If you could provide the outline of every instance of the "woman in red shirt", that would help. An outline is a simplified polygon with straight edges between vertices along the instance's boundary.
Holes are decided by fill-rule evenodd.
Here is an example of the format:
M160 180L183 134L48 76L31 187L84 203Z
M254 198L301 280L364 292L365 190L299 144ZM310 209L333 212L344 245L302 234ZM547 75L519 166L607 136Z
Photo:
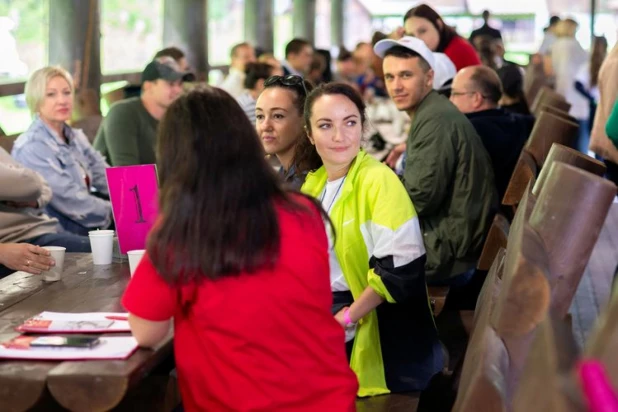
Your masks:
M123 297L133 334L141 346L154 347L166 336L174 319L174 349L183 404L187 411L279 411L354 410L357 381L347 362L343 330L331 314L332 295L330 290L328 249L321 208L303 195L284 191L271 167L267 163L254 128L233 98L221 89L209 88L190 92L172 104L159 125L157 153L160 186L160 219L148 238L147 253L140 263Z
M406 35L417 37L425 42L428 48L434 52L438 52L446 54L456 67L457 71L469 66L480 65L481 61L474 47L466 40L457 34L454 29L446 24L437 12L427 5L422 4L409 10L404 17L404 27Z

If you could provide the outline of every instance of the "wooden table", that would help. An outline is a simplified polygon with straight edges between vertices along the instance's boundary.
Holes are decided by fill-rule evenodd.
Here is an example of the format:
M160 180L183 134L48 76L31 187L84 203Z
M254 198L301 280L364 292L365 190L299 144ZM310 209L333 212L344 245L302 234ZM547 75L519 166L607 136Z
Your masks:
M172 354L172 334L155 350L138 349L128 360L102 361L0 361L0 411L23 411L31 408L49 410L64 408L77 411L101 411L111 409L119 405L129 390L138 386L150 372ZM50 283L42 282L41 277L19 272L0 280L0 341L5 341L17 335L13 329L28 318L46 310L61 312L109 312L124 311L119 301L130 278L128 263L115 263L104 266L93 266L91 254L68 253L65 258L63 277L61 281Z

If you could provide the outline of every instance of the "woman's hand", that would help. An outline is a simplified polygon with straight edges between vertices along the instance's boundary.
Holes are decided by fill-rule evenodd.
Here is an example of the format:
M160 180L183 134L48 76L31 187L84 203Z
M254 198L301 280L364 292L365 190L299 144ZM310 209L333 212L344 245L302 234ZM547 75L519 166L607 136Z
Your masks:
M35 201L25 202L21 202L5 201L7 202L3 202L8 206L15 208L38 208L38 203Z
M385 163L390 167L394 169L397 163L397 162L406 149L406 143L401 143L393 148L386 158Z
M13 243L9 244L0 244L0 264L14 270L18 270L37 275L48 270L55 265L54 260L50 258L50 252L47 250L38 246L25 243Z
M345 307L335 314L335 319L344 329L348 327L349 326L346 322L344 318L344 312L347 310L349 310L349 307Z

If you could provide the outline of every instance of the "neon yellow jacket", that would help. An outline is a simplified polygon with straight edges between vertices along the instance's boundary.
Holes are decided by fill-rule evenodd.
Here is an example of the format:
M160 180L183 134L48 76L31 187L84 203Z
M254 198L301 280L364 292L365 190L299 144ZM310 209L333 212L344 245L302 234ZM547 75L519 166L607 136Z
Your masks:
M398 177L387 167L362 151L357 156L349 170L339 198L332 207L330 215L336 234L335 253L354 299L358 298L368 285L385 299L384 303L361 319L357 328L350 364L359 379L359 396L370 396L388 393L394 388L387 387L380 335L378 313L381 306L411 300L422 303L413 310L422 313L422 321L416 322L411 320L410 330L416 329L411 335L421 332L422 338L417 335L411 339L431 346L438 341L427 297L424 274L425 250L417 216L411 201ZM302 191L317 198L326 185L327 177L324 167L309 173L303 186ZM421 390L441 365L441 359L428 359L427 350L422 350L425 361L436 364L429 376L419 376L406 379L418 383L409 388L400 389ZM429 368L419 366L418 359L408 363L414 365L412 374L425 373ZM407 335L408 329L401 325ZM430 329L427 333L422 329Z

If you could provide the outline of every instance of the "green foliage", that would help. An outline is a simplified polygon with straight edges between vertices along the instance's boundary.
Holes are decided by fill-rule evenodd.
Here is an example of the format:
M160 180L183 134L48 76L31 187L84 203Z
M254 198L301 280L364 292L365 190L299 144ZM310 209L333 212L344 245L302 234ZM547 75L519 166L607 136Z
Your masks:
M49 1L39 0L0 0L0 16L13 17L18 19L16 28L13 32L17 42L22 44L25 43L38 42L47 37L49 24L48 25L49 15Z
M222 19L225 15L229 0L208 0L208 19L218 20Z
M139 22L145 24L144 34L150 34L153 30L153 25L150 20L152 18L159 18L158 13L158 8L152 0L101 0L101 8L102 20L106 25L128 29L130 31L134 30ZM151 15L154 11L155 15Z

